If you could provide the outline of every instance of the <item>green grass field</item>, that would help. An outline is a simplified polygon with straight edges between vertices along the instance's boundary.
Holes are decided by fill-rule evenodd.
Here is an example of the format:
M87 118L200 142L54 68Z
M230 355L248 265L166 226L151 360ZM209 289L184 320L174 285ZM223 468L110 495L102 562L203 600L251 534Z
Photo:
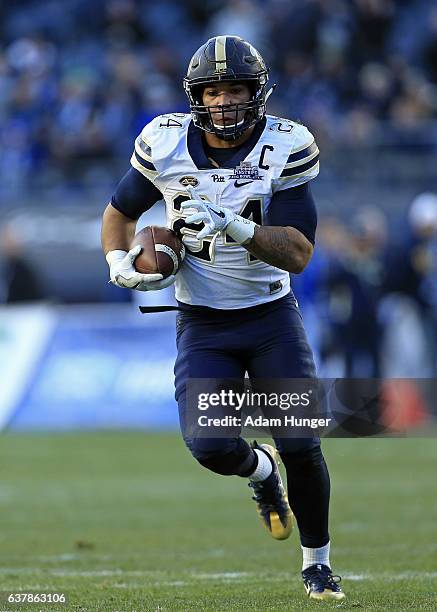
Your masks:
M327 440L324 445L331 472L333 491L331 511L332 560L335 572L341 573L347 598L343 603L310 602L305 596L300 577L301 554L296 532L287 542L272 541L258 522L245 480L212 475L195 463L176 434L104 433L52 435L1 435L0 446L0 591L64 591L69 598L68 606L19 606L1 602L0 610L145 611L305 610L323 607L347 610L437 610L437 445L432 439Z

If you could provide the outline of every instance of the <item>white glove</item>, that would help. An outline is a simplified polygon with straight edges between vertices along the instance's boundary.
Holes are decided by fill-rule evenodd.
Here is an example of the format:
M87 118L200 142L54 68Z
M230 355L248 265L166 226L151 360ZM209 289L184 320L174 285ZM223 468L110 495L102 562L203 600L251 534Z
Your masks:
M119 287L134 289L141 291L159 290L170 286L175 280L175 276L173 275L163 279L163 275L159 273L149 274L144 274L137 272L133 264L136 258L140 253L142 248L139 244L128 252L121 250L115 250L107 252L106 259L110 268L110 282Z
M193 189L188 189L191 199L183 202L181 206L183 210L194 209L197 211L186 218L186 223L196 223L203 222L205 226L196 236L199 241L209 235L214 235L222 231L226 230L226 234L235 240L238 244L242 244L248 241L253 237L256 225L254 222L244 218L228 209L200 199L196 195Z

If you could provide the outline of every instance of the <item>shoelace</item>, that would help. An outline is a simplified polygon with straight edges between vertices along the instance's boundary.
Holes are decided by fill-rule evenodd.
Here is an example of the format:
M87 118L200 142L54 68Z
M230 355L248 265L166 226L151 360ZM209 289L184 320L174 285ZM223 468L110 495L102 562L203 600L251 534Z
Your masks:
M314 568L306 577L305 575L305 580L308 580L310 582L316 582L321 581L323 582L323 586L327 586L337 588L342 579L339 575L334 575L329 571L324 569L320 569Z
M284 504L281 488L276 482L276 486L270 487L267 486L262 482L249 482L248 486L254 490L254 496L251 498L258 503L262 504L265 509L271 511L275 511L279 508L284 505Z

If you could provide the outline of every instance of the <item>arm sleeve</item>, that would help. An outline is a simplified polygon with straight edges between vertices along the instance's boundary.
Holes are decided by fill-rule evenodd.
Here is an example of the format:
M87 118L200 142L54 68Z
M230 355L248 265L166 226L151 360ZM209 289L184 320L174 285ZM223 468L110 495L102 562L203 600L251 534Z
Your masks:
M275 192L269 205L267 213L267 224L273 226L290 226L295 228L300 231L314 246L317 223L317 212L314 200L311 192L309 183L304 183L303 185Z
M158 201L163 197L161 193L150 180L134 168L130 168L120 181L116 188L111 200L112 206L131 219L136 220L140 217L142 213L149 209Z

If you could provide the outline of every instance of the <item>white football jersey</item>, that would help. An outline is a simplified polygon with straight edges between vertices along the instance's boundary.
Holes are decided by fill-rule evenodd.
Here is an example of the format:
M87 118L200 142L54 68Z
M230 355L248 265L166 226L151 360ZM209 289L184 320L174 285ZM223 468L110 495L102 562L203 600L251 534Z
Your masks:
M313 136L306 127L287 119L270 116L256 125L251 138L235 153L236 161L230 160L225 167L215 168L204 152L200 130L193 125L189 114L176 113L159 116L146 125L136 140L131 160L132 166L150 180L163 195L166 204L167 226L173 229L188 228L190 233L185 235L186 256L175 283L176 299L187 304L207 306L220 309L235 309L248 307L274 300L287 294L290 290L289 274L257 259L223 233L198 241L195 237L204 224L185 224L184 220L190 213L181 211L181 202L190 199L187 187L192 186L198 197L228 208L260 225L264 224L272 195L277 191L300 185L316 177L319 171L319 152Z

